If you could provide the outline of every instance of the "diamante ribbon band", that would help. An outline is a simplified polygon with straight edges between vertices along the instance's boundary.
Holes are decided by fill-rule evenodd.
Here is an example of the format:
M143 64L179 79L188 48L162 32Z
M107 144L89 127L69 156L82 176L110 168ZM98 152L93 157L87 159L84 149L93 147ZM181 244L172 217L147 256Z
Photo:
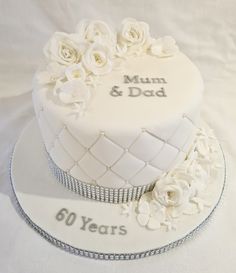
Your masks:
M146 192L150 191L154 188L155 182L143 186L139 186L127 188L111 188L94 185L89 184L85 182L80 181L58 167L48 153L46 151L48 157L49 165L51 171L58 181L70 190L84 197L98 201L112 203L124 203L132 201L137 200Z

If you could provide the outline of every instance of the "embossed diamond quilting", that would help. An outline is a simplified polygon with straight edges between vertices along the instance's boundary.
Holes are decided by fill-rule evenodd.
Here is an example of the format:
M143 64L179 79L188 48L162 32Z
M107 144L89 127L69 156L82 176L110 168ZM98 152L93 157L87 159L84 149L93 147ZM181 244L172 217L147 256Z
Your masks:
M193 124L186 118L183 119L183 120L176 131L175 132L173 136L168 140L168 144L169 143L181 149L186 142L192 132L193 128Z
M161 139L165 140L165 141L169 139L174 133L177 129L179 125L180 122L181 124L182 117L179 121L179 123L177 122L173 124L174 123L167 124L164 126L157 126L152 128L148 128L148 132L149 131L160 138Z
M145 185L147 182L151 183L158 179L161 176L162 172L162 171L149 165L147 166L146 166L137 174L128 182L134 186L138 186Z
M140 130L139 130L132 132L120 132L120 133L115 130L110 129L110 130L106 132L106 136L121 147L123 148L127 148L130 147L135 140L138 136L140 132Z
M115 188L119 188L124 187L125 183L125 181L121 178L119 177L114 173L110 171L107 171L101 178L97 180L97 184L104 187Z
M77 161L82 158L83 155L85 154L86 150L82 145L81 146L77 140L69 133L68 132L66 128L59 134L60 143L63 143L64 148L65 148L74 160Z
M105 136L101 136L99 139L90 150L93 155L105 164L105 165L110 166L114 163L119 159L123 152L123 149L121 148L117 145L112 142L107 138Z
M179 150L176 148L168 144L165 144L158 155L151 161L151 164L158 168L162 169L163 170L167 170L171 164L176 158L178 156Z
M86 183L94 184L92 179L82 171L82 169L76 165L70 170L70 175L79 180L83 182L88 182Z
M128 135L121 136L115 131L106 132L102 138L100 132L86 133L81 128L80 130L64 127L62 123L56 120L52 114L41 107L38 107L38 120L47 150L56 164L65 171L70 171L72 176L82 181L94 184L96 179L100 185L111 187L123 187L133 185L141 185L151 183L155 173L169 170L184 160L193 140L195 126L189 118L185 116L181 118L174 128L173 125L157 128L150 128L146 131L141 132L137 130ZM106 156L103 151L109 151ZM154 169L147 171L147 167ZM146 162L150 163L144 168ZM165 150L168 146L169 151ZM152 148L156 145L156 149ZM110 171L108 167L112 167ZM116 180L115 185L112 184Z
M95 132L90 134L86 131L82 130L83 129L79 130L75 129L69 126L67 128L68 130L75 139L83 146L87 148L89 148L95 143L99 136L99 132L97 132L97 135Z
M143 161L139 160L133 156L129 153L125 153L122 157L111 169L126 180L128 180L138 172L145 164Z
M152 159L160 150L163 147L164 143L163 141L153 136L146 132L142 132L139 137L130 148L129 151L136 156L144 161L148 161Z
M86 153L86 155L79 161L78 165L82 168L85 173L91 177L91 178L96 180L98 178L106 172L106 167L92 156L90 153Z

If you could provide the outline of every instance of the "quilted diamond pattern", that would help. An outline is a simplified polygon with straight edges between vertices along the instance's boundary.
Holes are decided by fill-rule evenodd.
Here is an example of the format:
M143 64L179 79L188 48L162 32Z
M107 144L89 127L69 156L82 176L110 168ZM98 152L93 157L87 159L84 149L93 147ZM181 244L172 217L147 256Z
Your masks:
M128 180L134 176L138 171L142 169L142 168L145 164L143 161L138 159L129 153L128 152L124 154L115 165L111 168L114 172L118 174L126 180Z
M94 182L91 177L90 177L84 173L84 172L78 165L74 165L72 169L70 171L70 175L76 178L81 181L86 181L87 183L94 184Z
M173 145L174 146L181 148L182 148L192 133L193 127L193 123L192 125L191 121L186 118L184 118L180 125L178 127L174 134L174 136L173 134L169 140L168 138L168 143Z
M120 147L119 146L112 142L106 137L102 134L98 141L94 144L90 150L92 154L107 166L110 166L116 162L120 157L123 154L124 150Z
M129 150L131 153L140 159L141 159L144 161L148 161L152 159L161 149L164 144L164 142L156 137L157 136L152 135L145 131L143 131L131 146Z
M88 149L95 143L99 136L99 131L96 136L96 134L87 134L89 133L82 131L84 130L77 130L73 128L69 127L67 129L70 134L76 139L77 139L78 143L80 143L80 144Z
M134 186L138 186L143 185L143 181L149 180L148 181L151 183L155 181L155 180L161 176L162 172L162 171L149 165L147 165L131 179L130 183Z
M166 124L162 126L158 126L150 128L148 128L148 132L149 131L152 133L165 141L166 141L172 136L173 136L179 125L181 124L182 120L182 118L180 121L176 121L176 123L175 124L171 124L171 126L168 124Z
M169 168L172 162L175 160L179 153L179 150L176 148L166 143L163 147L160 152L151 162L151 164L157 168L161 169L162 170L169 170Z
M75 161L77 161L82 158L82 157L85 153L87 150L77 141L76 140L69 132L68 134L68 130L63 130L59 136L60 143L63 143L64 148L66 149L73 159Z
M125 183L124 179L123 179L114 173L109 170L101 177L101 178L97 180L97 184L101 186L106 187L119 188L124 187Z
M94 158L90 153L86 153L84 157L80 160L79 165L85 173L89 176L93 176L94 179L98 179L99 177L105 173L106 169L105 165L104 165Z
M65 126L59 121L48 111L39 106L36 110L38 121L47 150L54 161L60 168L68 172L74 177L84 182L90 183L102 186L115 188L136 186L148 184L156 180L162 173L167 171L185 158L188 151L193 140L195 127L194 123L186 116L181 117L175 126L169 126L143 129L138 131L133 131L132 134L119 136L114 131L102 132L94 132L94 134L89 134L82 130L78 130Z
M130 132L127 134L126 134L123 132L120 133L113 129L106 132L106 137L108 138L118 145L123 148L129 148L137 137L139 136L140 132L140 130L135 130L137 131Z

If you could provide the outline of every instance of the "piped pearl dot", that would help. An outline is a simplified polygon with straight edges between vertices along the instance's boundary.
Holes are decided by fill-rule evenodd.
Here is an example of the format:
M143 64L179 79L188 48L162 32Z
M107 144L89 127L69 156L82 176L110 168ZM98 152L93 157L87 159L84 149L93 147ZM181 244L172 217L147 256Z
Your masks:
M106 132L102 131L101 130L100 135L104 136L106 134L104 133Z
M126 153L130 151L128 150L130 149L126 148L124 150Z

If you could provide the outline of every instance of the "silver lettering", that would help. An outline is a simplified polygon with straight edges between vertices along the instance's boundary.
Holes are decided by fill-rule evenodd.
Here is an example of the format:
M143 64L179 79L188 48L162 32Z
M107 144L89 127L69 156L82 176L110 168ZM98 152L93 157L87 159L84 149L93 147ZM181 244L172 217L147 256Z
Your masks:
M93 220L92 218L88 218L84 216L81 216L83 223L82 227L79 229L83 230L87 230L86 229L87 224Z
M140 96L142 92L141 88L137 87L128 87L129 89L129 95L128 96L132 97L136 97Z

